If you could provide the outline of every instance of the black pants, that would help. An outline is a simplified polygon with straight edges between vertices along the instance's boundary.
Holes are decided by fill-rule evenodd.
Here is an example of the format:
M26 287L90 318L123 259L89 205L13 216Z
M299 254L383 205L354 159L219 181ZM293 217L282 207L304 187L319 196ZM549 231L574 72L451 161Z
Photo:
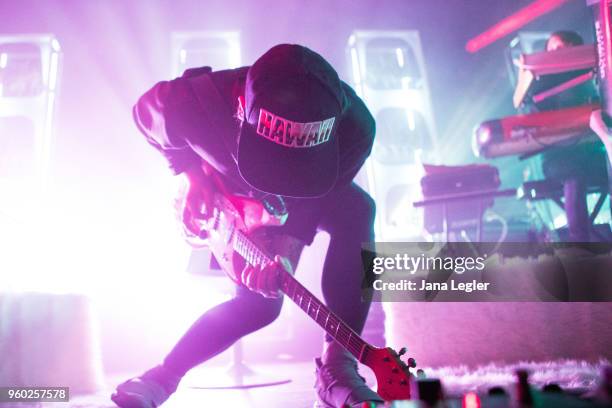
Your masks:
M363 271L360 252L362 243L373 241L373 225L375 213L374 201L354 183L332 192L323 198L289 203L290 215L284 232L295 236L308 243L312 242L317 229L327 231L330 235L330 243L322 275L322 290L325 302L333 311L358 333L362 331L367 315L370 302L362 299L361 285L363 280ZM190 369L222 352L240 338L273 322L279 316L282 305L282 298L276 299L266 298L243 287L238 287L234 298L216 306L204 313L183 336L164 360L164 365L173 372L182 376Z

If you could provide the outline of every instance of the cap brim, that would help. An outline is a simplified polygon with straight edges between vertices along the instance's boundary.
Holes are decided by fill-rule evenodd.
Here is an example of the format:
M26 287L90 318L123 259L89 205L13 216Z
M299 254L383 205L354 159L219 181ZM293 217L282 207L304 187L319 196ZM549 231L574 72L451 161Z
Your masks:
M245 122L241 128L238 146L238 169L243 179L255 189L268 193L291 197L312 198L326 195L334 186L338 177L339 150L337 137L332 137L329 142L312 147L304 148L292 148L276 144L257 134L255 130Z

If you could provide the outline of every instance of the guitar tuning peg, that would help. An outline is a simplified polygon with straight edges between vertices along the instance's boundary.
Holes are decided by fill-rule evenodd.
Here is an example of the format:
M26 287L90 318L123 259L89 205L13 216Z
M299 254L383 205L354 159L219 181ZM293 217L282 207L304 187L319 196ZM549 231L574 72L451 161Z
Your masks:
M412 358L408 358L407 363L408 367L413 368L414 368L418 365L417 364L415 359L411 357Z
M426 378L426 375L423 369L418 369L417 372L417 378Z
M398 355L398 356L402 356L403 355L407 352L407 348L406 347L402 347L399 352Z

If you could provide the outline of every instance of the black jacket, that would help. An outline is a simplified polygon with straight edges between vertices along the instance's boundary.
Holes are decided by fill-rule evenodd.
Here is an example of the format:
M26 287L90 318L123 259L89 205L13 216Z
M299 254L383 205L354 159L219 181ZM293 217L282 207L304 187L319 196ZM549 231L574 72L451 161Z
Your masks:
M162 153L167 160L172 171L176 174L183 172L203 159L207 161L221 173L231 180L238 189L246 192L254 190L238 175L235 153L239 131L239 122L235 115L237 111L238 96L242 94L248 67L214 72L208 67L187 70L181 77L168 81L163 81L156 84L139 99L133 110L134 119L138 127L149 143ZM347 102L343 115L340 117L337 131L340 145L340 154L339 177L335 189L349 184L370 154L375 134L375 121L362 101L350 86L342 82ZM217 91L216 95L195 95L204 92L193 87L193 79L201 75L208 75ZM214 102L211 106L203 106L202 100ZM219 126L218 121L223 121L224 126Z

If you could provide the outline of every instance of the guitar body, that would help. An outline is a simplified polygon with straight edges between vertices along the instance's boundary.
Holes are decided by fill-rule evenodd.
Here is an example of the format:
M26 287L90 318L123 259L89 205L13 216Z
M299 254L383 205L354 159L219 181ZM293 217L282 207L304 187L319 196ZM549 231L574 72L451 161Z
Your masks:
M286 215L281 217L271 215L264 207L262 203L257 200L232 194L225 190L218 178L215 183L221 191L214 194L213 201L213 216L206 229L208 234L207 245L223 270L233 282L240 283L240 275L246 264L245 258L236 251L236 241L239 232L255 240L262 227L277 227L283 225L286 219Z

